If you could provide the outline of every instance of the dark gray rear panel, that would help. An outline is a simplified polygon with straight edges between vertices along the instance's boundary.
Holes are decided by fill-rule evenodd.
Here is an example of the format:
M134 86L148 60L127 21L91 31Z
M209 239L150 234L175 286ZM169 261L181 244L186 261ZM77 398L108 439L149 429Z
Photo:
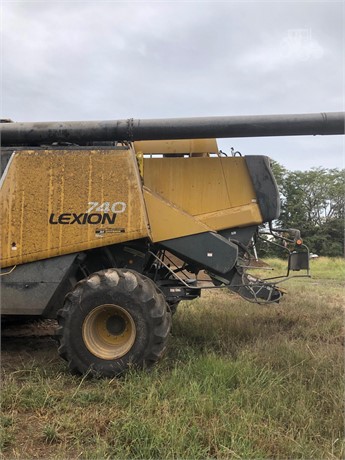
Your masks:
M278 218L280 214L280 200L278 188L270 166L270 161L268 157L264 156L245 156L246 163L251 177L263 219L263 222L269 222Z
M57 257L45 260L24 264L16 267L11 273L7 274L10 270L9 268L1 270L1 315L40 315L44 314L48 317L54 317L57 309L62 307L61 303L65 294L66 289L68 288L70 271L77 256L76 254L69 254L69 255ZM60 290L61 296L56 294Z

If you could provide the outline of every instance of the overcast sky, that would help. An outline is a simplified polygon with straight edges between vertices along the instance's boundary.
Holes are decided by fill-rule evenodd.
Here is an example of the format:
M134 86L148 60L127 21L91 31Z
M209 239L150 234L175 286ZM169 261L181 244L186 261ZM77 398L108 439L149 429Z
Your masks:
M324 2L200 1L78 1L2 1L2 116L18 121L97 120L130 118L159 118L170 117L322 112L344 110L344 2L328 0ZM245 154L266 154L290 169L308 169L312 167L344 167L344 136L296 137L219 140L221 150L230 151L231 146Z

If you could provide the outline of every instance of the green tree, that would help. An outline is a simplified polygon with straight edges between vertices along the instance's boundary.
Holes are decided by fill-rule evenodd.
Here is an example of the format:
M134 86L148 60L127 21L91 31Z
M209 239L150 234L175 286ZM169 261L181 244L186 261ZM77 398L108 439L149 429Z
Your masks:
M299 228L311 251L321 255L340 256L344 254L344 228L345 206L345 170L316 168L306 171L287 171L277 180L281 180L280 187L282 198L282 210L280 218L280 222L283 227Z

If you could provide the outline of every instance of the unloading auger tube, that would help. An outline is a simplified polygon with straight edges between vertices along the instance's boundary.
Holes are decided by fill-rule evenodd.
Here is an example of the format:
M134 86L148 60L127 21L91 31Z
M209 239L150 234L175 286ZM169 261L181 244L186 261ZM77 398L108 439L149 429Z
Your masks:
M345 112L328 112L326 113L242 116L203 117L191 118L147 119L130 119L106 121L36 122L13 122L0 124L1 144L5 146L33 145L50 144L55 142L84 144L89 142L106 141L124 141L211 138L227 138L306 135L336 135L345 133Z

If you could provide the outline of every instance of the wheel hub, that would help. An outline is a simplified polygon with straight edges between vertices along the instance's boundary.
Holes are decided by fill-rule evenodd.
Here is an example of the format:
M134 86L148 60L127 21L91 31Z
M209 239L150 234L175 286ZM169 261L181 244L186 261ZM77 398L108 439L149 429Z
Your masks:
M111 304L105 304L94 308L86 317L83 323L82 330L83 339L86 346L90 353L102 359L111 360L121 358L130 350L134 343L136 336L136 330L133 318L128 311L117 305Z
M127 326L125 319L118 315L114 315L109 317L106 321L106 328L109 333L115 336L120 335L124 333L126 329L126 324Z

